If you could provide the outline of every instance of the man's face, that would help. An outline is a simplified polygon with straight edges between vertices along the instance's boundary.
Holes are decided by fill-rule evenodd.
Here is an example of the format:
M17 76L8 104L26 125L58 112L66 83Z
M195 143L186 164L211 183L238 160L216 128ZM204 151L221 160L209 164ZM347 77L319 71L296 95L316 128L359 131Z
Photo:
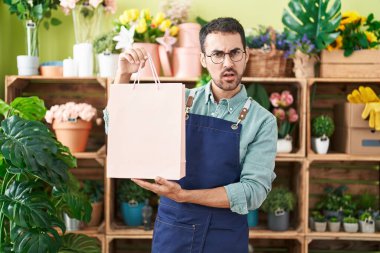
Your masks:
M239 33L224 33L219 32L208 34L206 38L204 43L205 53L201 53L201 63L203 67L207 68L211 76L213 82L216 86L225 91L231 91L235 90L240 83L248 60L248 50L244 49ZM233 52L240 49L242 52L246 51L241 60L236 62L232 61L228 54L226 54L223 63L216 64L212 61L210 56L213 54L217 54Z

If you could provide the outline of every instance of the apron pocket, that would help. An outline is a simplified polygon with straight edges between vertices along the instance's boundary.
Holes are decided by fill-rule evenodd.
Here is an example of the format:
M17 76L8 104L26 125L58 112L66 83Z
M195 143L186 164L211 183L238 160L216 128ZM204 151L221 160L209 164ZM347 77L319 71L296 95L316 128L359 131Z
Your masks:
M184 224L173 221L163 220L159 217L157 217L155 222L154 229L154 236L152 244L152 253L176 253L180 252L187 253L191 253L194 236L196 227L193 225Z

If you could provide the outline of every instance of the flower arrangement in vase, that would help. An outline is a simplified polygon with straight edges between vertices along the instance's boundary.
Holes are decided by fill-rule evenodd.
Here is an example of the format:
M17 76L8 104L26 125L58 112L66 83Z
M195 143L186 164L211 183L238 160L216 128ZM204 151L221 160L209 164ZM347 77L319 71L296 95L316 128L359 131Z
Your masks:
M92 123L91 121L97 114L96 109L90 105L85 103L79 103L70 102L60 105L55 105L50 108L46 113L45 118L46 122L51 124L56 134L58 140L64 145L68 147L72 153L77 152L83 152L86 148L89 133L92 127Z

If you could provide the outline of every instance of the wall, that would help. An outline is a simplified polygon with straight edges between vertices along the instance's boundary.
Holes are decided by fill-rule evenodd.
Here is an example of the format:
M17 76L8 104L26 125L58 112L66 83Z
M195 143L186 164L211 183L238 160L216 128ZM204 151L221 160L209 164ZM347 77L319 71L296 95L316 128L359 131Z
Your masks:
M271 25L276 28L281 28L281 17L283 9L287 4L288 0L241 0L237 1L217 0L192 0L192 7L190 13L190 20L194 20L197 15L207 20L222 16L232 16L240 20L245 27L251 27L260 24L267 25ZM8 8L1 0L0 7L0 96L2 99L4 92L4 75L17 74L16 57L18 55L24 54L25 48L23 23L19 21L15 15L9 15ZM61 60L72 55L72 47L74 43L74 33L73 29L72 16L66 16L60 11L56 11L52 14L64 22L58 27L53 27L48 31L41 27L40 36L40 62L55 60ZM116 18L125 8L144 8L149 7L154 14L158 9L160 0L118 0L118 8L117 13L113 16L109 16L104 19L103 29L111 26L112 19ZM373 12L376 18L380 19L380 1L374 0L342 0L343 10L356 10L363 15Z

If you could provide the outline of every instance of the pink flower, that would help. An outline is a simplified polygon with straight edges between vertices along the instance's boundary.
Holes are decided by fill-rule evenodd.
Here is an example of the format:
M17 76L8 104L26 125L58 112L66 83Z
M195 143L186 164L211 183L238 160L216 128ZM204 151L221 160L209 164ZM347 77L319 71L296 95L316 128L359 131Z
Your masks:
M281 97L279 93L275 92L273 93L272 93L270 97L270 101L272 105L272 106L277 107L279 106L280 100Z
M285 107L290 106L293 102L294 101L293 98L292 94L288 91L286 90L281 93L281 99L280 97L281 103L281 105Z
M65 10L70 9L74 9L77 2L77 0L60 0L60 4L64 9Z
M89 0L89 4L95 8L97 8L99 4L103 2L103 0Z
M116 5L116 0L105 0L105 9L106 11L112 13L113 15L116 11L117 6Z
M69 102L61 105L57 105L53 106L46 112L45 119L48 123L53 123L53 121L62 122L74 119L76 119L80 118L86 121L91 121L93 117L95 117L97 112L95 108L90 105L85 103L81 103L77 104L73 102Z
M285 120L285 111L281 108L275 108L273 111L273 113L277 119L279 119L281 121Z
M297 122L299 117L296 110L294 108L290 108L288 112L288 118L289 122L294 123L292 122Z

